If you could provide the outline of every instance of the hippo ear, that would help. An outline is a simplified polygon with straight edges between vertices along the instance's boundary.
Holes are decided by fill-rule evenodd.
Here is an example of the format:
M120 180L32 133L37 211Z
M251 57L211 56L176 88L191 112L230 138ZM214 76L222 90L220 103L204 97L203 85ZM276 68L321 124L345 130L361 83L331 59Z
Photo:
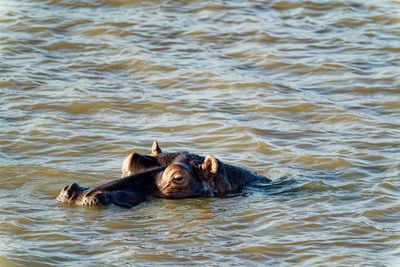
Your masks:
M160 154L161 152L162 154L162 151L158 144L158 143L155 139L152 146L152 151L151 156L156 156Z
M130 155L126 157L122 164L122 177L124 177L132 175L150 168L158 167L158 165L157 161L154 157L145 155L142 155L138 153L131 153Z
M124 177L128 176L132 174L131 169L132 171L132 162L135 155L135 153L131 153L130 155L125 158L122 164L122 177Z
M211 155L207 155L202 165L202 169L205 170L209 171L211 173L217 173L218 171L219 166L218 161L215 157Z

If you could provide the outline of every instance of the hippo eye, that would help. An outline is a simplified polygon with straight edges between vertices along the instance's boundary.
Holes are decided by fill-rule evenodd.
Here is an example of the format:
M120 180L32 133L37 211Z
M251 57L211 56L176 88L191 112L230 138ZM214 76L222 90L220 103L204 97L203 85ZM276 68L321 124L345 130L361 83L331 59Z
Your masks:
M184 178L181 176L177 176L179 177L174 177L173 182L176 184L182 184L184 182Z

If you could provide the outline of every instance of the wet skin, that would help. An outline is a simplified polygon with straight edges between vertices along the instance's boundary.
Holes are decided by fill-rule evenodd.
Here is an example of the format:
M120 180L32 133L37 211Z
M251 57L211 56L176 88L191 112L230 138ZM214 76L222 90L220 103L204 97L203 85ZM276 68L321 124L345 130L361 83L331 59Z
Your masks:
M265 177L242 168L223 163L211 155L204 157L187 152L163 153L156 141L154 141L151 156L132 153L125 159L122 165L122 175L124 178L118 179L96 187L90 190L82 187L75 183L64 188L60 193L57 200L61 202L72 203L78 205L98 205L105 206L113 204L124 207L132 207L144 201L150 197L167 198L179 198L203 196L212 197L225 197L235 193L239 193L245 185L256 181L265 182L271 181Z
M146 200L147 196L156 192L157 190L154 177L166 168L160 167L162 168L153 168L143 172L119 179L111 181L99 186L95 187L92 189L81 187L76 183L66 186L60 193L57 198L58 201L64 203L69 203L84 206L96 205L97 206L107 206L112 204L123 207L129 208L137 205Z

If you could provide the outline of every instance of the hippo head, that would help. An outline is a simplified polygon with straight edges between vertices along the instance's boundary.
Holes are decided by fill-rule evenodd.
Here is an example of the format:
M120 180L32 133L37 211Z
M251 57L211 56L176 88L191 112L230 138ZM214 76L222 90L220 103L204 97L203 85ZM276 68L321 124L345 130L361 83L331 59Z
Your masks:
M142 155L138 153L132 153L123 161L122 168L122 177L134 174L149 168L160 167L167 168L154 177L158 189L157 196L167 198L179 198L201 196L222 196L233 190L224 172L223 163L218 160L214 157L210 155L203 157L186 152L168 153L163 153L156 140L154 141L151 155Z
M209 155L205 157L200 156L186 152L164 153L156 141L153 142L151 155L142 155L138 153L132 153L123 161L122 168L122 177L137 173L148 168L160 167L164 167L165 170L154 176L157 189L157 196L167 198L179 198L201 196L225 196L228 192L232 192L233 189L226 173L225 165L213 156Z

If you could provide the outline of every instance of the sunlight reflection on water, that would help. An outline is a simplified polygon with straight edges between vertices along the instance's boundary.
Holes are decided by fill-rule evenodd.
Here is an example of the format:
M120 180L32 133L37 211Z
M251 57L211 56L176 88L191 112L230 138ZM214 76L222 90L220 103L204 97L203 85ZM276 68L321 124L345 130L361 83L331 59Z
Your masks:
M399 65L399 1L365 1L361 3L342 1L167 1L95 0L75 1L53 0L0 1L0 174L3 182L0 186L0 265L105 265L109 266L218 265L335 265L396 266L399 256L399 172L400 168ZM64 206L54 200L62 186L74 182L91 187L119 177L122 160L133 151L148 155L153 139L157 139L166 151L185 150L203 155L212 154L225 162L243 167L272 178L273 183L246 188L243 195L224 199L153 200L128 210L112 207L105 209Z

